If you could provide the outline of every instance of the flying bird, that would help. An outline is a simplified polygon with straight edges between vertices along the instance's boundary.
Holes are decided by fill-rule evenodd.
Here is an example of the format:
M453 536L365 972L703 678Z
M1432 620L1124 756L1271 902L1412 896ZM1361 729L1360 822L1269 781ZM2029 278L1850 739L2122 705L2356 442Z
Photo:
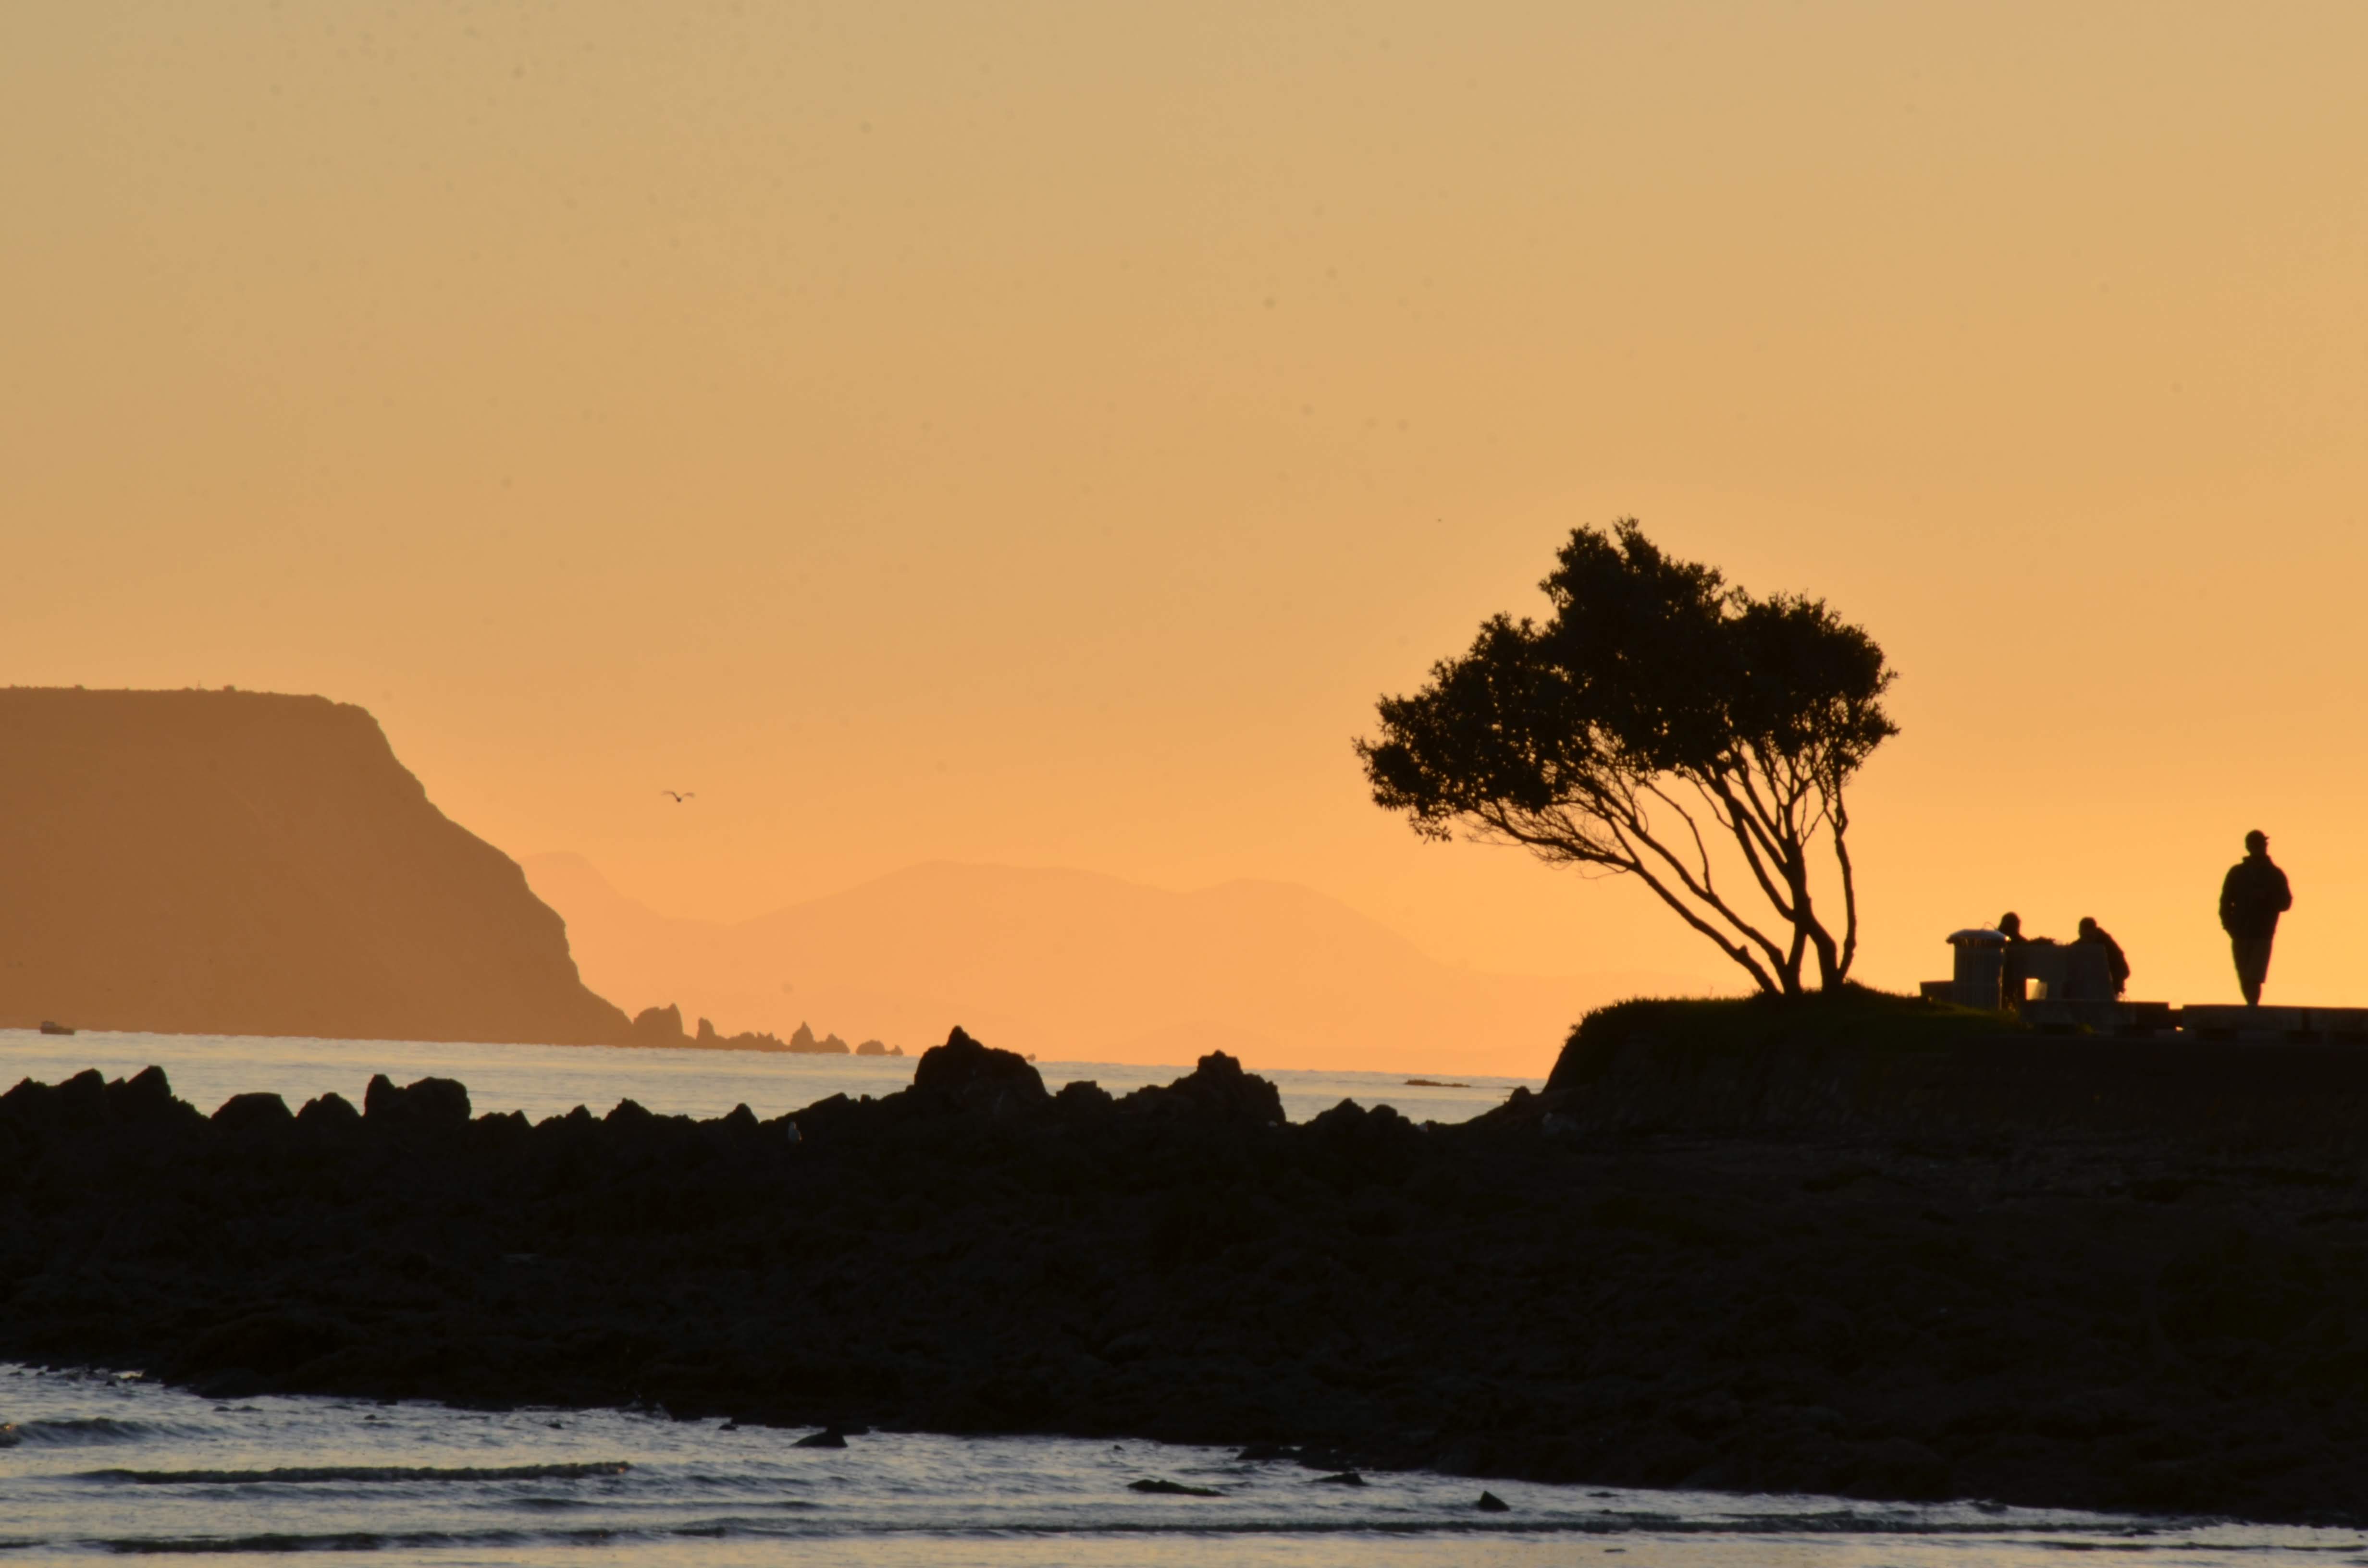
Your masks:
M675 803L679 804L695 797L695 791L678 791L671 790L663 790L659 791L672 800Z

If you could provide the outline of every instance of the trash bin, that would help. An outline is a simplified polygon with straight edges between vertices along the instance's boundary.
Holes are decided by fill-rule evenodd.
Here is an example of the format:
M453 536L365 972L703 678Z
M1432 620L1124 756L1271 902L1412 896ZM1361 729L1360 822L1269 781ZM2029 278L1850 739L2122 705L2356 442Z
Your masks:
M1962 1006L1995 1011L2002 1006L2003 961L2008 940L2004 933L1993 928L1966 928L1951 934L1947 939L1953 950L1952 983L1955 1001Z

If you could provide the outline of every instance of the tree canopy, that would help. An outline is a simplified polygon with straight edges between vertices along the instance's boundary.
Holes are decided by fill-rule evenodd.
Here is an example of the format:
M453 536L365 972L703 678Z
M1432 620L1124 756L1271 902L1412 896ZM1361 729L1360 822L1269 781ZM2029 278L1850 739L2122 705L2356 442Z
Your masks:
M1379 702L1380 734L1355 743L1378 805L1406 813L1417 834L1522 845L1547 860L1634 875L1770 994L1799 994L1810 958L1821 990L1840 985L1855 959L1860 918L1847 838L1846 786L1875 748L1897 731L1880 700L1896 676L1873 639L1816 599L1788 594L1755 598L1710 566L1666 555L1630 517L1606 530L1576 528L1542 585L1554 611L1543 624L1500 615L1486 620L1466 654L1434 665L1424 690ZM1837 892L1842 911L1837 937L1819 899Z

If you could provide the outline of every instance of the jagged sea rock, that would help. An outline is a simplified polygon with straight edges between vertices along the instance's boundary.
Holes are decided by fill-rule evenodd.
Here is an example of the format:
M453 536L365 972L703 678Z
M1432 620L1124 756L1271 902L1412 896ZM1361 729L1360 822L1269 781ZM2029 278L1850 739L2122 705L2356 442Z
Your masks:
M632 1019L630 1038L632 1044L662 1047L681 1045L687 1041L679 1006L671 1004L662 1007L653 1006L644 1009Z
M1165 1116L1182 1115L1203 1119L1258 1126L1279 1124L1286 1120L1279 1092L1271 1081L1246 1073L1238 1060L1221 1051L1201 1056L1193 1073L1165 1086L1147 1086L1131 1093L1119 1104L1128 1112Z
M425 1127L463 1126L470 1120L471 1102L465 1086L452 1078L425 1077L399 1089L383 1074L373 1075L366 1090L363 1112L365 1119L374 1124Z
M944 1044L925 1051L916 1065L910 1093L924 1099L934 1099L968 1109L1020 1110L1041 1108L1051 1102L1037 1069L1018 1053L985 1046L956 1026Z

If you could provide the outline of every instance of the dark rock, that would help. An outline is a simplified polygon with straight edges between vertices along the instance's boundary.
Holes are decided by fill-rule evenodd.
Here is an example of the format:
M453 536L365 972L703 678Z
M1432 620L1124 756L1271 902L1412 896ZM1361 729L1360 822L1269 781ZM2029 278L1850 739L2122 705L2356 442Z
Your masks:
M1129 1489L1138 1493L1168 1495L1201 1497L1216 1497L1224 1494L1217 1489L1190 1485L1165 1479L1144 1478L1129 1483Z
M630 1027L629 1044L662 1047L681 1046L689 1041L683 1028L682 1016L678 1006L669 1005L664 1007L649 1006L634 1017Z
M1484 1490L1473 1506L1479 1512L1499 1513L1511 1511L1509 1505L1491 1492Z
M171 1125L194 1123L199 1119L194 1108L174 1097L166 1074L160 1067L151 1065L128 1079L108 1083L106 1096L110 1115L120 1124L154 1128Z
M1342 1104L1304 1126L1271 1126L1203 1091L1225 1071L1199 1072L1127 1111L1073 1087L1042 1114L1014 1116L1034 1072L963 1037L905 1094L825 1100L771 1121L573 1111L529 1127L514 1113L415 1128L412 1090L375 1085L368 1119L332 1096L306 1104L294 1134L234 1138L163 1092L162 1077L19 1085L0 1096L0 1360L148 1368L185 1386L486 1404L623 1405L818 1433L897 1428L1244 1442L1244 1461L1295 1460L1309 1480L1418 1465L1476 1477L1910 1498L1972 1495L2042 1508L2140 1509L2341 1524L2368 1511L2368 1051L2252 1045L2215 1057L2085 1039L1969 1064L2065 1086L2112 1059L2131 1074L2120 1131L2100 1135L2101 1098L2034 1131L2030 1085L1994 1091L2007 1131L1913 1111L1935 1052L1901 1052L1886 1075L1816 1077L1860 1059L1821 1044L1748 1059L1729 1083L1715 1056L1619 1066L1554 1107L1586 1130L1569 1145L1540 1137L1543 1108L1421 1130L1389 1110ZM2308 1137L2212 1119L2214 1105L2268 1106L2283 1094ZM1793 1108L1771 1131L1748 1120L1755 1084ZM1709 1108L1672 1095L1685 1074Z
M916 1065L910 1092L916 1096L937 1100L966 1109L1016 1111L1040 1108L1051 1103L1039 1072L1019 1054L982 1045L957 1025L944 1044L924 1051Z
M791 1051L801 1049L797 1045L783 1041L768 1033L755 1031L744 1031L728 1036L720 1033L711 1020L701 1017L697 1020L697 1032L689 1043L700 1049L771 1051ZM843 1043L835 1047L825 1043L820 1050L844 1050Z
M836 1426L831 1426L797 1439L793 1446L802 1449L844 1449L848 1447L845 1434Z
M106 1080L96 1069L86 1069L51 1086L25 1079L0 1099L0 1107L28 1129L45 1133L98 1129L113 1120Z
M267 1131L293 1126L295 1119L281 1096L275 1093L245 1093L232 1096L211 1117L213 1124L226 1131L235 1133Z
M1116 1103L1113 1096L1093 1081L1073 1081L1068 1083L1053 1096L1056 1106L1065 1112L1090 1116L1109 1112Z
M1849 1483L1855 1494L1915 1501L1936 1501L1951 1495L1950 1464L1924 1444L1904 1437L1893 1437L1860 1446L1849 1461Z
M361 1113L341 1096L333 1091L306 1102L295 1118L300 1125L325 1129L342 1129L361 1120Z
M1129 1094L1121 1103L1121 1108L1131 1113L1190 1117L1201 1119L1262 1127L1285 1121L1278 1090L1271 1082L1245 1072L1237 1060L1221 1051L1202 1056L1192 1074L1164 1086L1147 1086Z
M818 1040L808 1023L803 1021L782 1049L794 1053L821 1054L847 1054L850 1049L835 1033Z
M426 1077L400 1089L382 1074L375 1074L367 1086L363 1112L365 1119L372 1123L404 1128L427 1128L464 1126L470 1119L471 1108L466 1087L454 1079Z

